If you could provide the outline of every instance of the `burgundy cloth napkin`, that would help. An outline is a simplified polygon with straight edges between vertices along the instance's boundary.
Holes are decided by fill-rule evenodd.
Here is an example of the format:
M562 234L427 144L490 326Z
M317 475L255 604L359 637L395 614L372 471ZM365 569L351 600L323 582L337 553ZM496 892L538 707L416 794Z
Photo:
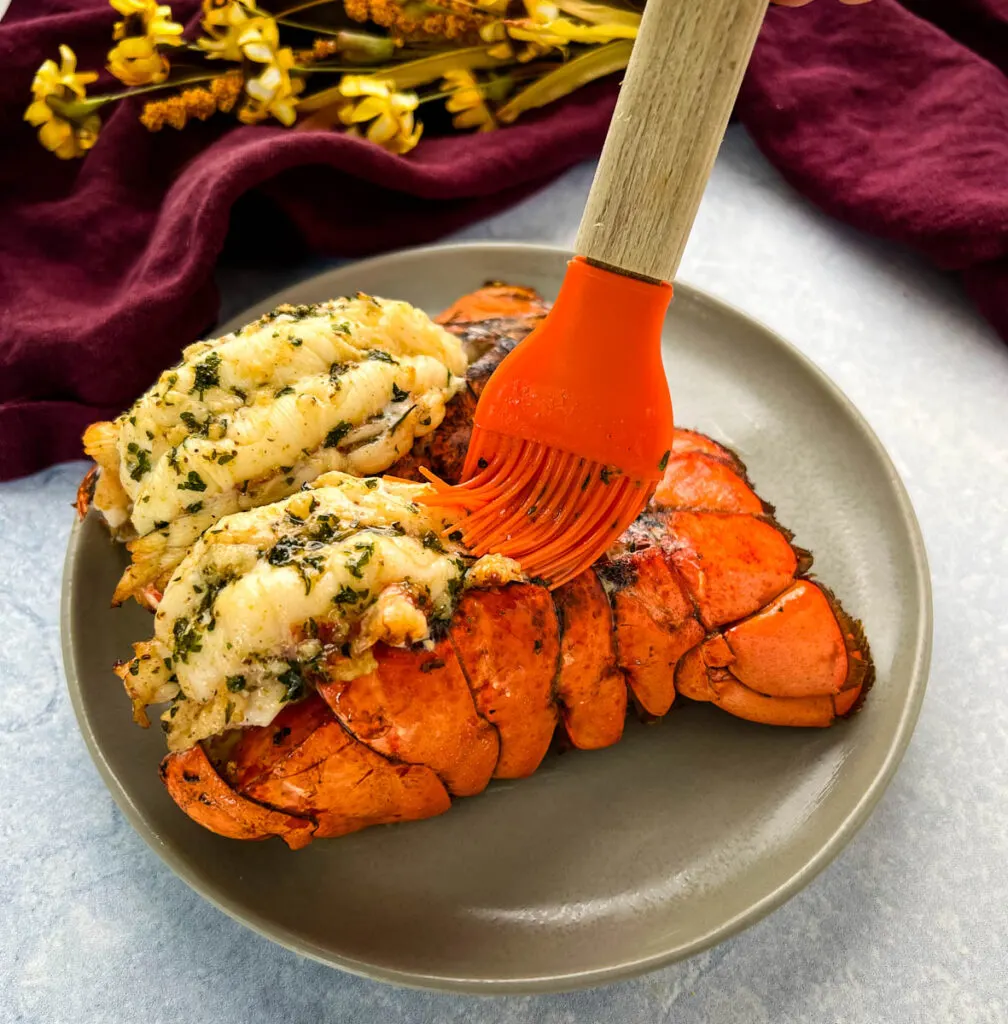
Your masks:
M614 103L614 83L597 83L548 111L499 133L428 138L405 160L337 134L239 127L223 117L176 132L146 133L129 103L106 117L100 142L84 161L63 163L41 149L22 118L34 69L65 41L76 49L82 67L100 67L114 17L105 0L15 0L0 26L0 372L0 480L80 455L79 435L87 422L119 412L214 321L217 305L212 270L229 232L254 259L257 246L271 263L298 248L350 256L431 240L521 197L600 148ZM736 111L757 143L790 182L820 207L861 229L907 244L947 269L959 272L979 307L1008 336L1008 0L880 0L855 8L819 0L808 8L770 11ZM191 19L198 9L195 0L176 0L176 19Z

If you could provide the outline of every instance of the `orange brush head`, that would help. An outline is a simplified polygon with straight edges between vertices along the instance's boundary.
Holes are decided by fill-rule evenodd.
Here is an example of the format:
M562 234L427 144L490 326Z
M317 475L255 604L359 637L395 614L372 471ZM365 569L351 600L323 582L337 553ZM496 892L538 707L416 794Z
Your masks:
M478 554L496 552L518 560L528 575L545 579L550 587L558 587L593 563L640 513L660 479L672 444L672 409L660 351L661 329L672 292L670 285L631 278L576 258L569 266L557 302L542 324L500 364L480 396L461 484L452 487L427 474L435 489L426 501L445 510L468 548Z

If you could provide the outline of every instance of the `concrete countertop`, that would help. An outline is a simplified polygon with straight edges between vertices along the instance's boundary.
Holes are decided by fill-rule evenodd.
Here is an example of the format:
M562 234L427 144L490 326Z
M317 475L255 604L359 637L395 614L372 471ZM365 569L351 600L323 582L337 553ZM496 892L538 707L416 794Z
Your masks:
M1003 1022L1008 1020L1008 563L1008 349L972 309L955 283L906 254L826 220L786 187L739 129L733 128L721 152L680 276L743 309L797 344L847 392L889 448L920 516L933 571L936 633L930 687L917 731L901 768L871 819L838 860L797 897L759 924L714 950L640 979L596 990L551 997L470 998L405 991L351 977L300 958L256 936L205 903L163 865L121 816L88 757L67 698L59 654L58 594L73 495L83 465L58 466L0 489L0 1022L188 1024L246 1022L446 1022L567 1021L625 1024L662 1021L731 1022ZM455 237L533 240L571 245L593 170L585 164L511 211L472 227ZM278 271L221 270L225 317L318 267Z

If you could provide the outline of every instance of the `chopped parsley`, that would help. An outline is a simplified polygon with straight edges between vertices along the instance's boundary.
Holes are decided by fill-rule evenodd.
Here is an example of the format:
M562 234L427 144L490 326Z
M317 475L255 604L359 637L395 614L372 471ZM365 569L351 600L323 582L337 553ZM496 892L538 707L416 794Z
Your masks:
M189 411L183 411L180 415L180 419L187 428L190 433L205 437L207 436L211 418L209 415L205 421L201 423L193 413Z
M422 539L422 543L424 548L440 553L444 553L445 549L438 535L432 530L425 533Z
M336 533L337 517L329 513L323 513L318 516L315 522L312 535L314 540L325 543L331 541Z
M349 586L343 585L332 599L334 604L341 605L355 604L369 596L370 592L367 590L356 591Z
M409 392L399 388L397 384L393 382L391 395L392 401L397 402L405 400L409 397Z
M266 557L269 564L276 566L283 566L291 563L302 548L302 543L295 537L286 537L280 539L269 552Z
M237 452L221 452L217 457L217 464L223 465L231 461L236 458Z
M287 385L276 391L274 395L275 398L279 398L287 395L294 394L294 389L291 385Z
M371 477L364 480L365 486L368 490L372 490L378 487L378 479Z
M377 361L384 362L393 365L399 365L399 362L389 354L379 349L372 349L367 352L370 359Z
M666 468L671 454L670 450L666 450L659 462L658 467L660 471L664 471Z
M323 447L328 448L336 447L347 435L353 429L353 425L348 421L341 421L327 433L323 443Z
M355 559L351 558L346 564L347 571L353 576L358 579L363 577L363 569L370 561L374 552L374 543L372 542L354 544L354 548L361 552Z
M202 492L206 490L206 484L198 473L194 470L190 470L187 475L187 479L178 485L178 489L198 492Z
M130 442L127 447L128 454L126 462L130 478L138 482L151 469L150 452L142 448L135 442Z
M289 668L278 676L279 681L287 688L281 702L289 702L297 700L304 696L306 685L300 664L295 663L289 663Z
M183 617L176 620L173 626L174 647L173 652L175 661L187 662L190 654L202 650L202 634L188 618Z
M290 316L293 320L298 321L317 314L319 308L318 304L301 304L295 305L285 304L278 307L275 312L282 313Z
M185 507L185 511L190 514L194 514L200 512L203 507L203 501L199 501L191 504Z
M194 384L189 394L198 393L202 401L205 391L220 385L219 370L221 359L219 353L211 352L200 363L196 364L194 371Z
M453 605L462 591L464 586L464 575L465 567L461 559L456 559L454 564L457 570L458 574L447 581L447 588L449 600Z
M310 593L317 575L321 573L326 561L321 555L306 555L293 563L296 570L304 583L306 595Z

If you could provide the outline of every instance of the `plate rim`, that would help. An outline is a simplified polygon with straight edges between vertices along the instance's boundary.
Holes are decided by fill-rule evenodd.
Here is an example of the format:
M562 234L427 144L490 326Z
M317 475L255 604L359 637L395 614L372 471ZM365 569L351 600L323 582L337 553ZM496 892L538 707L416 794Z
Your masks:
M64 674L77 723L89 753L114 801L143 840L178 877L210 904L253 932L299 955L364 978L418 990L484 995L534 995L574 991L626 980L698 954L751 927L804 888L839 855L868 819L898 769L914 732L927 688L933 643L933 595L925 541L909 495L888 451L865 417L840 387L806 354L759 319L728 302L682 280L676 280L675 289L708 309L745 321L793 359L836 399L885 469L909 544L914 568L910 591L917 614L908 692L883 761L856 803L798 871L744 910L690 942L675 944L663 952L603 967L541 977L477 979L384 967L330 952L267 920L214 890L186 860L169 848L145 819L109 765L87 715L69 627L75 577L73 571L82 532L82 521L74 519L64 560L60 602L60 643ZM284 286L212 330L224 332L247 321L250 311L279 304L290 290L349 267L367 270L377 265L459 250L520 253L534 252L569 259L575 254L568 248L551 244L480 240L409 247L328 268Z

